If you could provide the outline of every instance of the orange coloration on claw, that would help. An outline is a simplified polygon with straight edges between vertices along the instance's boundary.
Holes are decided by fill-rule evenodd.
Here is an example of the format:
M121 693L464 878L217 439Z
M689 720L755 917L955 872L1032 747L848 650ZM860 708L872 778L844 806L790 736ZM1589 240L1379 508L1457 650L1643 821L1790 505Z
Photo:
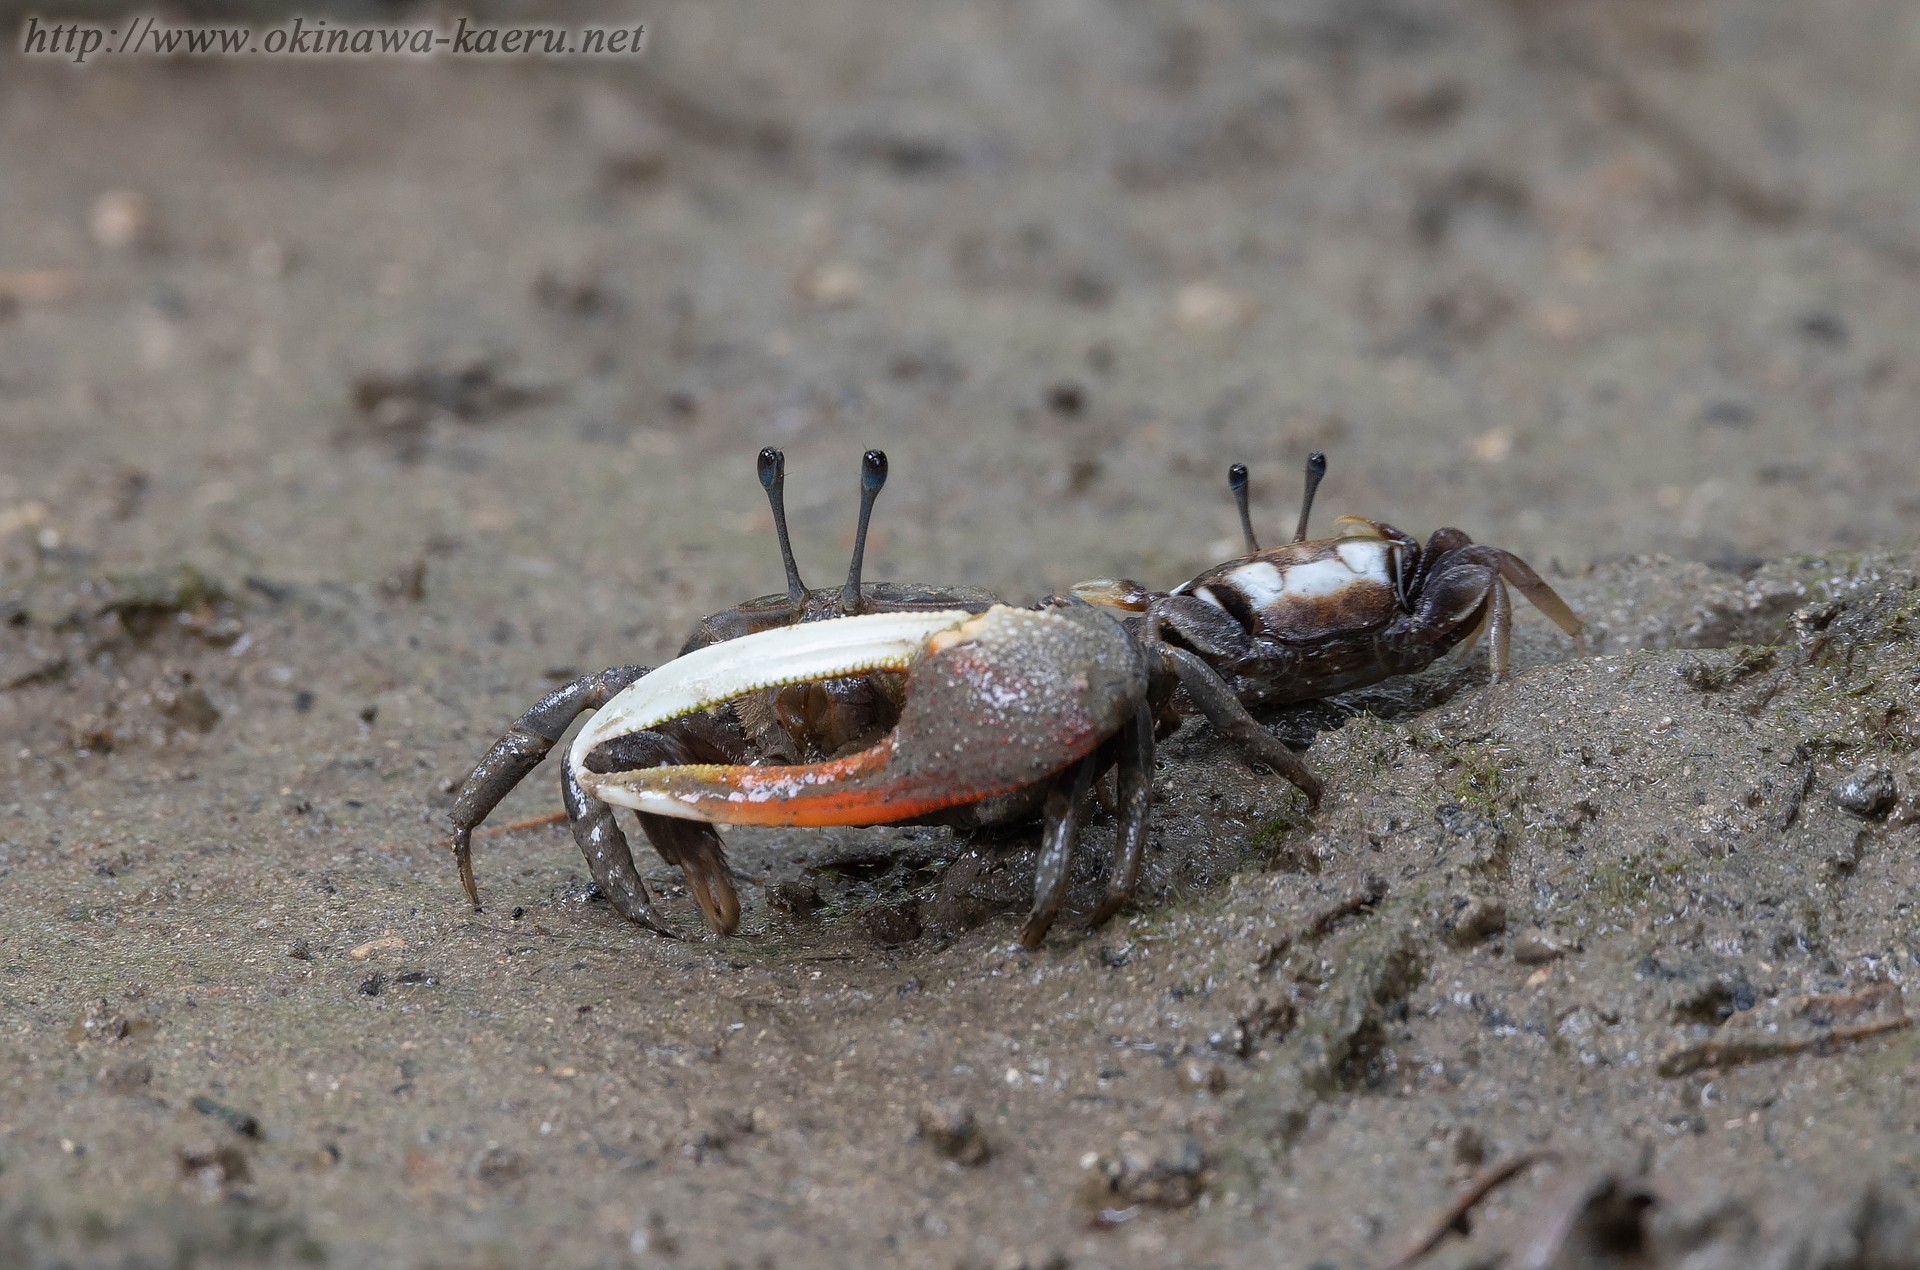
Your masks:
M649 790L683 803L695 818L730 824L773 826L859 826L879 824L920 815L982 797L982 793L948 787L940 791L910 791L911 772L898 772L892 781L883 778L894 757L891 739L857 754L814 764L778 766L695 765L644 770Z
M687 765L642 767L599 774L583 766L576 776L595 798L656 815L721 823L793 826L867 825L893 822L1023 789L1090 753L1123 726L1146 687L1143 655L1118 622L1094 607L1040 611L999 607L932 635L909 671L905 705L895 730L869 750L819 763L784 766Z

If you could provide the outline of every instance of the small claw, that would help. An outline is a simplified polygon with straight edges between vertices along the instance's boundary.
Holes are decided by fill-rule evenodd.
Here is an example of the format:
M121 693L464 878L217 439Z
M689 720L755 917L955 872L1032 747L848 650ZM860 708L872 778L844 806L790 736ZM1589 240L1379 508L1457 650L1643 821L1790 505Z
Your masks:
M1090 604L1125 612L1144 612L1152 599L1152 593L1139 583L1128 579L1099 578L1075 583L1070 589L1070 594L1075 598Z
M1350 515L1342 515L1334 521L1335 537L1342 538L1354 537L1367 538L1383 538L1387 536L1381 532L1382 527L1380 523L1367 518Z

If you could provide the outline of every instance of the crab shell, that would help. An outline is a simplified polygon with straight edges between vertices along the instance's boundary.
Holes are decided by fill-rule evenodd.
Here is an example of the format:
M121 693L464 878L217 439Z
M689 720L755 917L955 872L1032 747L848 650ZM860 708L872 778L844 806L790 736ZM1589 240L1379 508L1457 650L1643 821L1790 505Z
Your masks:
M1326 638L1330 633L1364 630L1384 625L1407 608L1402 544L1382 537L1362 536L1343 522L1350 536L1280 545L1210 569L1176 588L1169 594L1193 596L1244 621L1244 609L1251 605L1266 630L1285 642L1303 644Z
M591 718L574 742L567 760L584 793L605 802L657 815L727 824L790 825L873 825L906 819L1028 787L1087 755L1124 726L1147 691L1147 659L1120 622L1096 607L1077 604L1033 610L996 605L977 615L962 610L853 616L760 632L699 649L666 664L619 693ZM868 750L814 764L753 766L689 765L595 772L591 755L601 743L770 687L879 670L905 671L908 680L898 727Z

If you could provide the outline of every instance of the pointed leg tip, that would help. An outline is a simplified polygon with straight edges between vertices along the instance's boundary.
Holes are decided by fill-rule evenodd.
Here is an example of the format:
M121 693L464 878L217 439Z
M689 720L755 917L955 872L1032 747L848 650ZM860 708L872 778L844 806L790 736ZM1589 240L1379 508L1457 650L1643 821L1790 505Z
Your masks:
M659 937L677 941L686 941L689 937L667 925L656 916L649 907L646 912L630 912L622 915L643 929Z
M710 848L689 852L679 861L690 893L701 910L708 926L718 936L730 936L737 930L741 914L741 905L730 867L717 841Z
M480 908L476 879L473 872L471 854L471 828L455 828L450 846L463 888L477 913Z

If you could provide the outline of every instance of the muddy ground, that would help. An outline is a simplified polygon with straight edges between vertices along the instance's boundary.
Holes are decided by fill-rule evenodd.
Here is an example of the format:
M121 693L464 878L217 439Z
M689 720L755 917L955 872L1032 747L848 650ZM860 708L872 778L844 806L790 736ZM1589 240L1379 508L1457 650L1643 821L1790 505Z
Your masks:
M655 43L639 65L0 63L0 1220L0 1262L36 1266L1386 1266L1484 1169L1528 1161L1432 1253L1432 1265L1912 1266L1920 1223L1916 1042L1900 994L1916 967L1917 721L1920 340L1920 30L1908 5L1862 4L650 5ZM515 714L577 670L670 657L699 617L781 583L753 452L784 445L799 558L816 584L844 567L861 449L889 451L870 574L980 584L1022 600L1104 573L1167 586L1238 549L1224 466L1249 460L1262 533L1284 534L1305 449L1331 457L1321 510L1463 529L1529 557L1589 620L1590 659L1525 611L1515 681L1487 687L1484 654L1387 689L1264 716L1328 781L1318 814L1194 721L1160 750L1153 837L1137 906L1096 932L1069 916L1034 953L1013 941L1032 883L1034 832L761 831L730 835L749 890L739 935L674 943L633 929L594 894L566 831L549 826L481 840L476 916L439 842L459 779ZM1069 907L1091 909L1113 824L1096 812ZM558 805L544 768L495 815L502 824ZM682 930L699 915L663 864L642 867Z

